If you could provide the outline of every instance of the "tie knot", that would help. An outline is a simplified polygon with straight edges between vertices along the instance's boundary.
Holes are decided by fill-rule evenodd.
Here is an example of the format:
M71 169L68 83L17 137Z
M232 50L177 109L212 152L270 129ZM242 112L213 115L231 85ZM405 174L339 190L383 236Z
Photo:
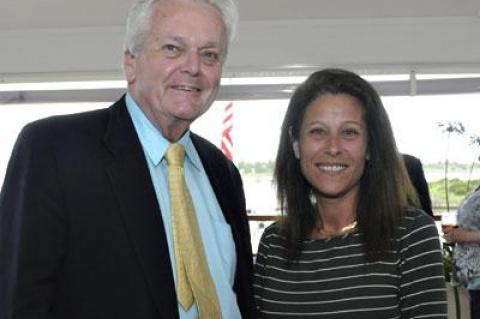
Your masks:
M182 144L181 144L176 143L171 145L168 149L166 153L166 159L169 166L174 166L183 167L183 164L185 156L185 150Z

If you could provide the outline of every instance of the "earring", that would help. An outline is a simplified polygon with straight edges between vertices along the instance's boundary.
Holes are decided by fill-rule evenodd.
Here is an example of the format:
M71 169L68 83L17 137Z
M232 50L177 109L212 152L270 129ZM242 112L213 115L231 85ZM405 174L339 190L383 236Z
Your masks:
M294 154L295 156L295 158L300 159L300 155L298 141L294 141L292 145Z

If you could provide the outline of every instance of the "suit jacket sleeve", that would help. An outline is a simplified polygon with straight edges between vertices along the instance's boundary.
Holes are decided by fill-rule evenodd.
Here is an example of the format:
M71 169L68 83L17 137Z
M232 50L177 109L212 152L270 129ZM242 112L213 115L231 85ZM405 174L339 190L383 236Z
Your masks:
M34 124L24 128L19 137L13 151L0 197L0 221L1 233L0 250L1 254L0 279L0 317L9 318L12 313L20 314L26 309L37 318L43 318L50 307L54 289L54 278L65 251L65 221L62 213L61 186L56 175L56 163L50 149L48 134L44 131L39 133Z

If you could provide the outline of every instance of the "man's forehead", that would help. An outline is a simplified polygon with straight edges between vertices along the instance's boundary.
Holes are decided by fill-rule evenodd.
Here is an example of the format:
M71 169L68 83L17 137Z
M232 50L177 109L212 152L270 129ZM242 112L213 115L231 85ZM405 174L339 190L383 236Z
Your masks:
M150 34L158 40L161 38L167 38L179 42L187 43L196 42L201 46L216 47L221 47L225 46L226 38L226 28L223 20L219 14L219 20L210 18L198 12L194 13L192 11L179 9L173 10L158 8L154 14L150 28Z
M164 0L162 1L157 1L153 6L152 11L153 15L158 14L162 16L166 16L170 13L172 13L167 11L178 11L183 13L186 12L191 12L197 8L201 9L205 11L210 10L217 13L223 21L223 15L219 8L213 4L207 1L189 0Z

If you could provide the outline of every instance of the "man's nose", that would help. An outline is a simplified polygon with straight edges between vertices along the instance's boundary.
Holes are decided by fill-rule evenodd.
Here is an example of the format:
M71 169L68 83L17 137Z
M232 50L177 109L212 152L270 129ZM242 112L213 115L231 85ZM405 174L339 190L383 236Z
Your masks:
M192 76L197 76L200 70L200 57L198 52L195 52L191 51L186 53L184 62L183 67L183 71L190 74Z

